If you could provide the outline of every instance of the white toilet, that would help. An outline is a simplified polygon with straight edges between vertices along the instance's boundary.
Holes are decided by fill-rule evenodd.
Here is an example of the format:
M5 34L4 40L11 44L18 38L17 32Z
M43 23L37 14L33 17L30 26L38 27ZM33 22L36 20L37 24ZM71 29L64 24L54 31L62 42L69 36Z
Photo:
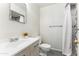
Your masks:
M47 56L47 52L50 51L51 45L44 43L39 45L40 49L40 55L43 56Z

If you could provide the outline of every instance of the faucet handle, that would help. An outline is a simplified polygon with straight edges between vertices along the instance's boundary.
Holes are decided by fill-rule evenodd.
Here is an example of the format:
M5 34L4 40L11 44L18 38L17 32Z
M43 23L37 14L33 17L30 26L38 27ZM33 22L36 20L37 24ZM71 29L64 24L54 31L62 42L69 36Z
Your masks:
M16 38L13 39L18 40L17 36Z
M10 42L14 42L15 41L19 39L16 37L11 37L10 40Z
M13 42L15 40L12 38L10 38L10 42Z

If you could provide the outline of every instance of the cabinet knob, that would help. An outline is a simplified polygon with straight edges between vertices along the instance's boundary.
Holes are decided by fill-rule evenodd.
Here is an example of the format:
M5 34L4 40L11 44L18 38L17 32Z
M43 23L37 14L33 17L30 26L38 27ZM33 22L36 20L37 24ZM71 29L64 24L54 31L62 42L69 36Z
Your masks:
M33 47L38 47L39 44L37 44Z

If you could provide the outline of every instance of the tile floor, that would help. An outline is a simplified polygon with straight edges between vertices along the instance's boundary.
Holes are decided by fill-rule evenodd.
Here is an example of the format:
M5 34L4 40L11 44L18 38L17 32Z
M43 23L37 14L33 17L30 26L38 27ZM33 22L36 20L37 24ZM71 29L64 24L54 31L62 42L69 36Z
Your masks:
M51 50L46 54L49 56L65 56L61 53L63 52L52 50Z
M66 56L62 54L62 52L54 50L50 50L47 54L49 56ZM71 56L78 56L74 53L73 52Z

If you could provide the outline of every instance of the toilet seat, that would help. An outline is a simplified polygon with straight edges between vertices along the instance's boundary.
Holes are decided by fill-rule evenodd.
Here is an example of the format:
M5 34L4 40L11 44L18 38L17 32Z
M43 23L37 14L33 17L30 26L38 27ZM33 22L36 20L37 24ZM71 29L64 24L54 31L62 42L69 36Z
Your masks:
M41 44L40 47L45 48L51 48L51 45L47 44Z

